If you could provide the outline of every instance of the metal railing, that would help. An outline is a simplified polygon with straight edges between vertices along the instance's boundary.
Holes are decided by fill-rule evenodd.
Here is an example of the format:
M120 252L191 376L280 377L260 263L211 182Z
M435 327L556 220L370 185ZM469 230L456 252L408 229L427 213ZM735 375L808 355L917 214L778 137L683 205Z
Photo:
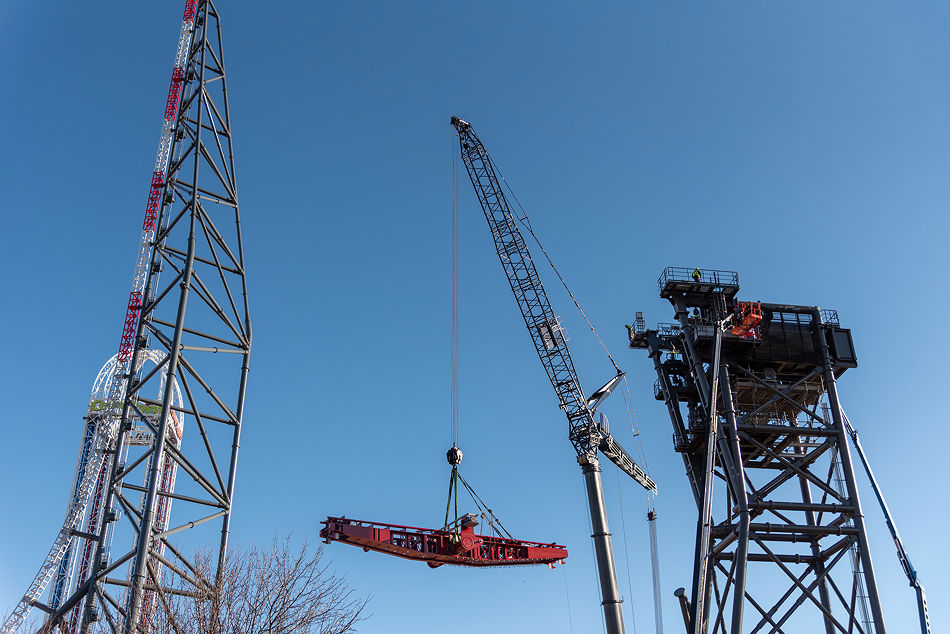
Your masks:
M821 309L820 313L823 324L828 325L840 326L840 322L837 310L831 309Z
M669 282L696 282L706 284L711 284L717 286L739 286L738 272L732 271L678 267L666 267L658 280L658 288L661 292ZM700 275L698 280L693 277L694 271L699 271Z
M670 323L662 322L657 324L657 330L660 336L672 337L679 336L682 331L682 326L678 323Z

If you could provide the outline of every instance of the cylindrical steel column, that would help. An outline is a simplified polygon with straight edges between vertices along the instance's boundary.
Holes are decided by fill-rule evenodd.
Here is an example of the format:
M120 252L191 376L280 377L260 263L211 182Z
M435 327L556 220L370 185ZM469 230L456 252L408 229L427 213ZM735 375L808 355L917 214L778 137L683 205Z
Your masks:
M723 453L732 453L732 460L726 465L738 508L738 539L735 554L735 569L733 597L733 607L731 631L734 634L741 634L741 630L745 600L746 572L748 555L750 515L741 448L739 441L737 419L731 391L731 384L727 364L723 363L720 368L720 381L725 420L728 426L730 447L724 449Z
M824 575L826 574L824 562L821 556L820 538L816 536L811 542L810 548L815 559L814 565L816 576L821 578L818 587L820 600L823 607L831 614L832 608L826 579ZM804 478L799 478L803 504L812 505L813 501L809 482ZM814 511L809 508L804 510L807 526L818 526ZM834 634L836 628L834 624L828 617L824 615L824 621L826 634ZM805 455L804 449L799 447L799 453Z
M597 455L579 455L578 460L584 475L592 529L592 534L601 590L603 608L607 634L625 634L621 604L616 578L615 566L612 552L611 539L605 507L599 462Z
M714 572L710 571L710 554L712 519L712 508L714 489L717 441L719 434L717 405L719 372L723 324L717 325L714 347L713 363L711 367L712 383L706 397L708 419L704 457L702 504L697 524L697 534L692 587L692 598L690 626L692 634L701 634L705 633L709 609L708 597ZM690 345L691 361L702 367L701 362Z
M688 599L686 596L685 588L681 587L674 590L674 595L678 600L681 610L684 622L686 634L689 634L690 604Z
M868 598L875 625L876 634L887 634L872 562L863 514L860 505L859 496L844 423L841 414L841 407L836 388L836 380L820 312L817 308L813 312L824 364L824 375L833 423L838 436L837 443L843 473L850 501L855 508L852 518L853 523L858 532L858 539L860 559L863 570Z

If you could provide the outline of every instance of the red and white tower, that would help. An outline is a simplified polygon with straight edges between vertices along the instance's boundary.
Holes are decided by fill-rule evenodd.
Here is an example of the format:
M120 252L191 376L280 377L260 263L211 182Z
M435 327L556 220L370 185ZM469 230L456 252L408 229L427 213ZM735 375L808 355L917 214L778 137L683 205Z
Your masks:
M219 567L227 548L251 342L251 334L221 31L217 9L210 0L186 0L155 164L151 176L132 284L118 352L102 370L91 398L65 520L37 576L1 631L16 632L34 606L49 614L48 624L70 632L87 631L98 622L126 632L147 629L169 589L207 596L210 582L194 574L195 564L189 557L198 543L216 542ZM187 549L173 542L193 533Z

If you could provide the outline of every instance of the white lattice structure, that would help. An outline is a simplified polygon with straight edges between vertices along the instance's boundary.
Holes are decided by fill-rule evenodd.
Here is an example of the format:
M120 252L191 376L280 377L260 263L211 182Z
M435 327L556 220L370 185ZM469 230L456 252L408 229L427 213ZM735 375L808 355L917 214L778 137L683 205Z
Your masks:
M51 548L27 592L3 627L3 632L15 632L23 623L34 605L57 607L62 598L85 580L88 563L95 543L81 535L97 535L104 511L101 507L102 494L111 464L105 449L114 441L119 418L110 404L114 393L118 402L123 402L125 380L115 380L123 366L117 353L102 366L94 382L90 397L65 517ZM140 354L134 369L135 373L147 372L164 362L165 352L157 350L147 350ZM153 441L152 432L143 426L138 426L127 436L131 439L121 453L124 461L130 445L148 447ZM177 469L174 462L163 458L163 491L173 492ZM178 447L183 429L182 417L176 415L168 441ZM170 499L165 497L159 520L163 528L167 526L170 510ZM173 403L180 409L183 403L180 387L176 383L173 387ZM47 604L39 601L55 578ZM155 407L143 404L139 405L147 412ZM165 379L163 375L159 386L164 389Z

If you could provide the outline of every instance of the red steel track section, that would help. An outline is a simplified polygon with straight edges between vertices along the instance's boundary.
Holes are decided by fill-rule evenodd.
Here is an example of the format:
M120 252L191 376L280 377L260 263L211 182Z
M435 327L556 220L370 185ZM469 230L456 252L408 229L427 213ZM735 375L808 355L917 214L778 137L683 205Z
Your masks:
M350 519L343 517L328 517L319 535L328 543L335 541L360 547L366 551L370 550L413 560L425 561L433 569L445 564L461 566L478 567L548 564L551 568L557 563L563 564L568 555L566 547L555 543L543 543L517 540L485 535L477 535L474 531L475 524L463 524L459 532L414 527Z

